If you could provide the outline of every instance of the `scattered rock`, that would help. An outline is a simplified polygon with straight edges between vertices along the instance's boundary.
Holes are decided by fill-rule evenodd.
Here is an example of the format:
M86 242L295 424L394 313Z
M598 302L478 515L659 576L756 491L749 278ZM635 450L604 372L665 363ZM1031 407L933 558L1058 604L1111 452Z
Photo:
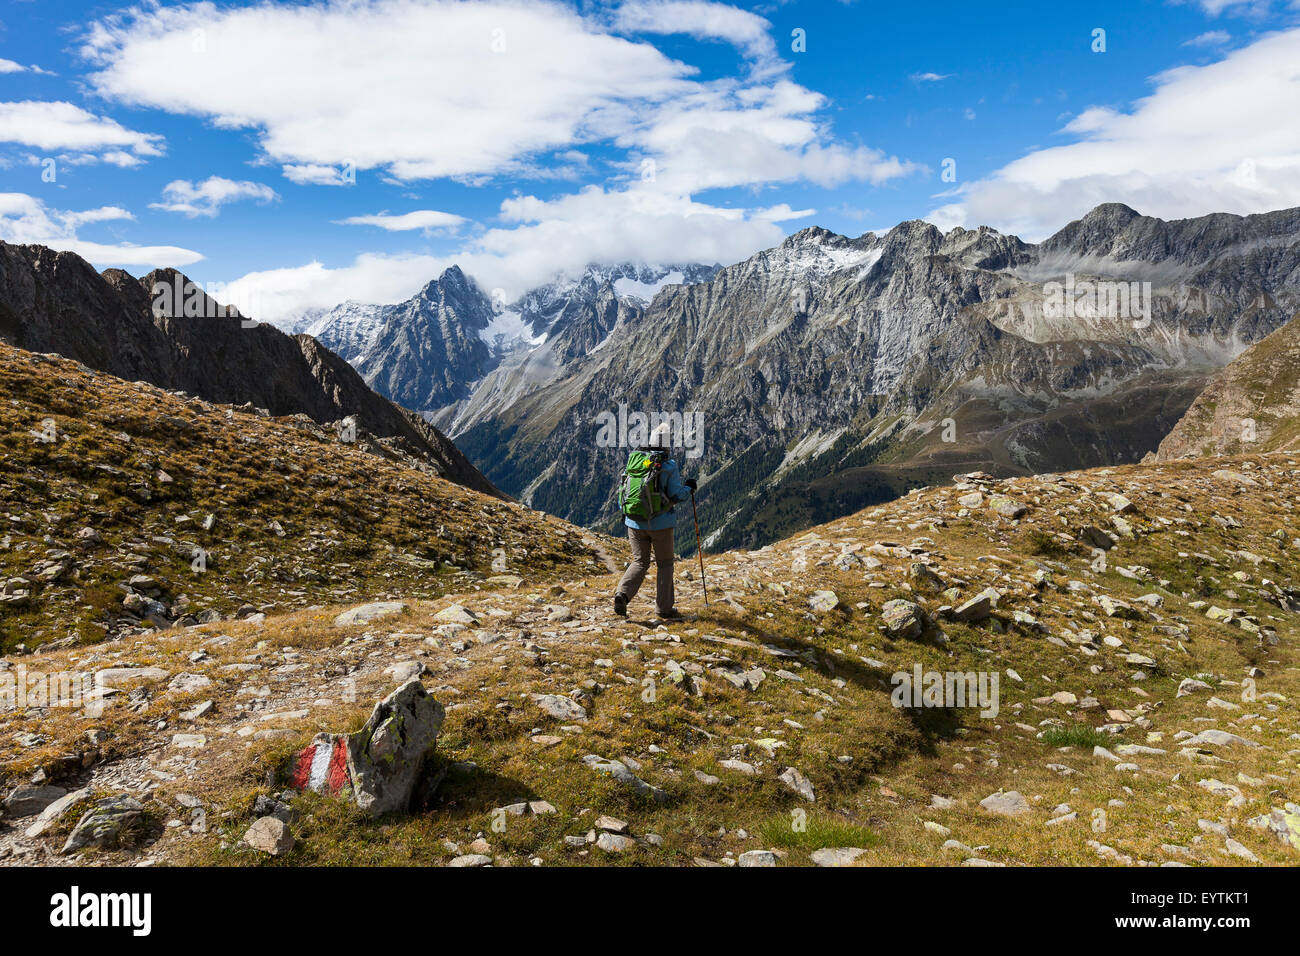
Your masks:
M384 617L402 613L408 608L404 602L389 601L371 603L352 608L338 615L333 622L336 627L342 627L357 624L369 623L373 621Z
M821 613L828 612L839 606L839 599L837 595L834 591L826 590L820 590L812 593L809 599L809 607L815 612Z
M623 853L636 847L636 842L633 838L609 832L601 832L594 843L598 848L610 853Z
M90 799L90 791L87 787L69 793L57 799L38 814L37 818L25 831L26 836L33 839L41 836L54 826L67 814L78 808Z
M3 800L4 810L13 817L25 817L40 814L62 797L67 794L67 790L61 787L49 785L20 785Z
M582 758L583 763L597 772L613 777L615 780L641 794L651 797L655 802L662 803L667 801L667 793L649 784L637 776L621 761L611 760L594 755L587 755Z
M880 613L886 632L895 637L904 638L916 638L921 636L924 630L926 617L923 609L914 602L895 598L885 603Z
M794 767L787 767L777 778L803 799L815 803L815 792L810 781Z
M843 847L841 848L821 848L812 852L811 859L814 864L820 867L836 867L851 866L859 856L867 852L864 848Z
M1300 805L1293 803L1286 803L1283 808L1275 808L1268 813L1248 820L1247 823L1252 827L1274 836L1281 844L1300 851Z
M1025 797L1017 791L999 792L992 794L980 801L980 806L988 812L1011 817L1019 817L1033 812L1030 805Z
M244 834L243 840L250 848L274 857L282 856L293 848L295 841L285 821L275 816L265 816L255 821Z
M534 694L531 699L545 712L550 716L558 720L570 721L575 720L585 720L588 715L586 709L568 697L557 695L549 695Z

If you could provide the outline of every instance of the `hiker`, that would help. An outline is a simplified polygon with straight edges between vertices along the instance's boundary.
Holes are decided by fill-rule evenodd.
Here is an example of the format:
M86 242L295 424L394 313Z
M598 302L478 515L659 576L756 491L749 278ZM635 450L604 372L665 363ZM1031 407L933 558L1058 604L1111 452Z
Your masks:
M628 602L636 595L647 574L652 552L656 565L656 610L659 617L665 619L681 619L674 605L673 565L674 561L673 529L676 521L673 505L688 501L697 486L694 479L682 480L678 466L668 453L670 430L669 423L662 423L652 431L648 444L630 453L619 489L619 505L624 516L632 553L632 560L618 585L614 598L614 613L626 617Z

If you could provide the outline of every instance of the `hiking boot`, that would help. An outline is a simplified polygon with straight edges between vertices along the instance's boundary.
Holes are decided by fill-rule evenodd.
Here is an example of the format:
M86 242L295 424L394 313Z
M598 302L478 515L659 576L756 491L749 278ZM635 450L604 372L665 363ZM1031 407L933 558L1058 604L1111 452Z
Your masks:
M613 602L613 610L616 615L626 617L627 613L627 599L621 595L615 594Z
M657 614L658 618L666 620L682 620L683 616L675 608L665 612L658 612Z

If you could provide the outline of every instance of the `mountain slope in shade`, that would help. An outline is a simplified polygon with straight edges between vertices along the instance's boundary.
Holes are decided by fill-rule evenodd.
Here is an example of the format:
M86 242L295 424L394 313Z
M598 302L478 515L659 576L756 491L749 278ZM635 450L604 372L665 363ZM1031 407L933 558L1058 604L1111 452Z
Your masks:
M57 353L129 381L142 380L166 389L178 389L217 403L250 403L275 415L304 414L322 424L355 415L362 430L463 485L488 494L500 494L439 430L372 391L349 364L307 335L290 336L269 325L246 322L202 295L203 318L154 316L152 290L156 283L183 288L188 281L173 270L158 270L138 280L115 268L101 275L79 256L42 247L0 243L0 341L29 351Z
M1258 451L1290 450L1300 447L1300 316L1296 317L1236 358L1213 376L1169 435L1161 443L1155 457L1160 461L1209 455L1235 455Z

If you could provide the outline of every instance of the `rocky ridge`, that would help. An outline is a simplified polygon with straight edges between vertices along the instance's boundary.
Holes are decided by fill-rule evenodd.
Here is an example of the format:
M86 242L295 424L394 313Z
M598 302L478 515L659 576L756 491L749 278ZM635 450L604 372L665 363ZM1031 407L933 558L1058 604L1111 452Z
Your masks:
M701 283L665 287L641 314L616 326L601 347L565 366L542 387L501 401L476 421L459 417L451 430L458 443L496 483L538 507L587 525L613 527L612 491L623 450L596 447L598 417L624 403L646 412L699 412L705 423L700 494L701 518L714 547L752 546L967 470L1019 474L1138 461L1174 427L1213 371L1287 321L1300 305L1300 211L1165 222L1114 204L1102 206L1036 247L987 228L943 232L921 221L853 239L811 227ZM1079 289L1120 282L1131 316L1084 299L1049 319L1050 284L1074 281Z

